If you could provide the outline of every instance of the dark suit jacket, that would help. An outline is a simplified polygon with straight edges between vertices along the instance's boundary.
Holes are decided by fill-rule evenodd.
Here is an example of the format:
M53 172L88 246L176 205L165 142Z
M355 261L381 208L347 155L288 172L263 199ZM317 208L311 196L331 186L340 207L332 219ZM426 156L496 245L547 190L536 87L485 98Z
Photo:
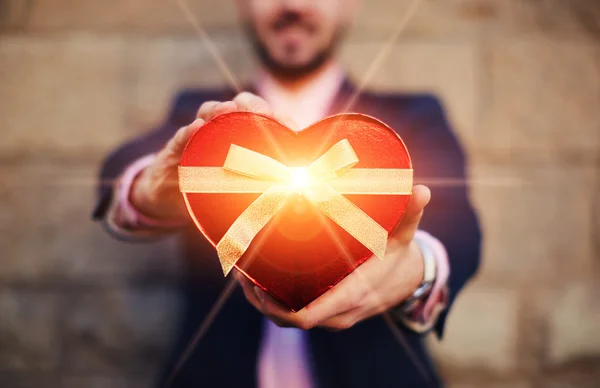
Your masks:
M439 239L448 251L451 271L449 282L450 306L441 316L434 329L438 336L442 335L447 314L456 296L467 280L476 272L479 262L481 236L476 216L469 202L465 178L465 157L446 119L443 108L435 96L424 94L379 94L363 93L353 110L379 118L397 131L409 149L414 167L416 183L440 179L459 183L450 185L431 184L432 199L425 212L420 227ZM318 387L417 387L429 385L411 363L405 349L397 342L381 317L374 317L341 332L331 332L319 329L309 330L309 349L313 371ZM177 387L255 387L257 358L262 328L262 317L245 299L238 289L224 307L173 385ZM166 370L170 369L225 285L215 250L195 229L183 231L183 247L190 270L184 289L186 304L180 335ZM212 100L230 100L233 96L232 92L215 90L185 90L178 95L164 124L148 134L125 144L107 158L101 172L101 182L108 182L118 177L131 162L144 155L157 151L180 127L191 123L201 102ZM408 344L425 365L435 385L440 383L422 342L422 336L401 327ZM94 213L94 219L103 219L112 198L112 184L99 186L99 202ZM341 88L331 113L339 112L355 89L346 81Z

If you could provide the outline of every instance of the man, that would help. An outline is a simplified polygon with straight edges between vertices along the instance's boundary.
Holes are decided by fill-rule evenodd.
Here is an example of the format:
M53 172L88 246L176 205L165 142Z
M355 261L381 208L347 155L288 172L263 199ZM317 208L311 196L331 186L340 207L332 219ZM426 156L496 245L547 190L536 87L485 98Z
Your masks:
M184 367L174 380L172 386L233 387L413 387L438 385L439 381L422 343L422 334L432 329L441 337L447 312L458 292L477 269L479 261L480 233L476 217L468 201L466 187L461 184L433 186L431 191L425 186L415 185L405 217L389 240L385 260L370 259L337 285L299 312L292 313L243 277L237 276L242 287L234 292ZM250 93L233 94L224 90L187 90L178 95L165 123L151 133L125 145L109 156L101 172L100 200L94 218L104 220L110 231L121 238L153 238L176 232L181 234L190 275L184 286L187 306L179 339L165 373L169 371L223 289L225 282L214 249L191 224L177 184L177 168L186 141L208 120L226 112L245 110L271 115L296 130L343 109L355 91L333 55L355 11L356 2L340 0L316 1L240 0L239 5L244 22L261 64ZM410 151L417 183L437 180L465 182L465 163L463 154L447 122L438 100L430 95L382 95L363 93L352 110L380 118L398 132ZM400 345L381 314L388 316L406 340L409 350Z

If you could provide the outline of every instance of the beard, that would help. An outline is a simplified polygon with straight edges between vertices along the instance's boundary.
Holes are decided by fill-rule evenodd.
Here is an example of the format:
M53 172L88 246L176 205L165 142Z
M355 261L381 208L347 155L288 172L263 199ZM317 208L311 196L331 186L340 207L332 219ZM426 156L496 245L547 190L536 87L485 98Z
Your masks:
M245 28L255 51L261 64L270 72L277 76L287 79L292 79L301 78L310 74L319 68L331 58L332 58L345 31L343 27L338 28L331 39L326 46L319 50L307 61L301 64L289 64L276 59L272 56L267 47L261 40L254 26L250 23L246 23Z

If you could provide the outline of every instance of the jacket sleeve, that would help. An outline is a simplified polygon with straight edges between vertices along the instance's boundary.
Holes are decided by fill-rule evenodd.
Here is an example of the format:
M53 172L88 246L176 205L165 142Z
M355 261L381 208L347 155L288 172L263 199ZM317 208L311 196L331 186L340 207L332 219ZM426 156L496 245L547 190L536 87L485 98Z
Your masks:
M195 116L195 112L198 107L193 100L191 93L183 92L176 97L165 122L161 125L153 130L124 144L111 153L104 161L99 174L99 179L97 189L97 202L91 217L95 220L104 220L113 199L114 189L114 183L127 167L136 160L146 155L159 151L163 146L179 128L190 123Z
M415 183L428 185L432 194L431 201L425 209L420 228L428 232L442 242L448 254L450 270L450 275L448 283L449 296L447 309L441 314L434 327L438 337L442 337L446 318L456 297L464 285L476 272L480 263L481 233L477 217L469 198L469 186L465 169L465 156L445 116L443 108L438 99L432 96L422 96L416 100L414 109L409 110L416 113L407 124L411 126L411 135L406 139L415 172Z

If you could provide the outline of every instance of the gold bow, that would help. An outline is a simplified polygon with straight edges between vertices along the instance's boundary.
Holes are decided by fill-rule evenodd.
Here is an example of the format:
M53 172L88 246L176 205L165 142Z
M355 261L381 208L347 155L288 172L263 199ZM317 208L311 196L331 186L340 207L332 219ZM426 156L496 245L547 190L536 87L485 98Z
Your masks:
M290 194L300 193L313 205L324 213L379 258L384 257L388 235L387 231L341 194L407 195L412 191L412 169L351 169L359 161L348 140L344 139L334 145L308 167L289 167L267 156L233 144L231 145L223 167L211 167L179 166L179 179L180 191L184 193L262 193L255 201L250 204L234 222L216 246L224 274L228 274L250 245L253 239L282 208Z

